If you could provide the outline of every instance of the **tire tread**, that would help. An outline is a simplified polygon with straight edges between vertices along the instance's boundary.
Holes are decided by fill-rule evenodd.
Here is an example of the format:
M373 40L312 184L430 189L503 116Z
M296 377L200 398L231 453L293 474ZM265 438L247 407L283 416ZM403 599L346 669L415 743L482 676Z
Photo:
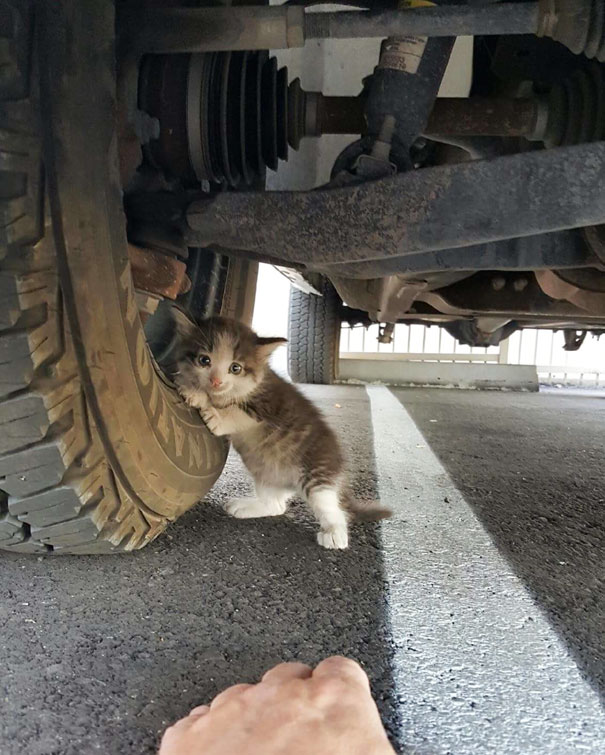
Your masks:
M339 296L330 282L322 278L316 285L322 296L304 293L292 286L290 293L288 347L289 376L296 382L327 384L334 382L336 375L337 350L340 336L340 312L341 304Z
M0 0L0 18L11 20L3 30L0 57L0 548L21 553L103 553L138 549L158 535L168 523L165 518L144 513L117 485L94 426L90 420L67 322L64 315L44 189L41 144L35 125L35 91L30 86L33 24L31 3L23 0Z

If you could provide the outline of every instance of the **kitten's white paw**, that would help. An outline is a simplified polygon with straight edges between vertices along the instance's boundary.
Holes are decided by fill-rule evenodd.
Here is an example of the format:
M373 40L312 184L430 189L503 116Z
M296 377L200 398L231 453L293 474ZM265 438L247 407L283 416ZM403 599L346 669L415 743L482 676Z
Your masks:
M192 405L201 410L210 407L210 400L208 396L203 390L199 392L195 393L193 399L194 403Z
M177 385L178 391L181 396L190 407L201 410L209 406L209 398L205 392L182 386Z
M329 530L321 530L317 535L317 540L320 545L328 549L346 549L348 546L348 533L346 528L335 527Z
M223 424L221 420L220 415L217 409L211 406L207 406L206 408L201 408L200 413L208 429L215 435L219 436L225 434L222 426Z
M253 498L235 498L229 500L225 506L225 510L232 516L236 518L257 518L271 516L277 516L285 513L286 509L286 505L276 501L264 501Z

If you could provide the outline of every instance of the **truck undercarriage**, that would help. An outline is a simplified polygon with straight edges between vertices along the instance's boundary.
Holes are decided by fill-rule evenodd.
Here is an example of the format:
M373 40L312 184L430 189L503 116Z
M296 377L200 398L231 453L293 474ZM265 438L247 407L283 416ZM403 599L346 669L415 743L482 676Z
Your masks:
M222 471L228 448L177 395L168 370L175 340L169 312L175 301L195 319L218 313L250 322L259 261L287 268L289 277L311 294L296 291L291 298L291 324L307 347L292 358L293 379L328 382L333 379L340 322L380 322L385 340L397 321L440 324L468 344L493 344L524 326L565 329L569 348L578 348L584 332L605 330L605 77L605 5L602 0L437 4L415 1L331 10L306 4L209 6L183 0L62 0L55 2L0 0L0 548L25 553L101 553L140 549L204 496ZM361 79L355 96L307 90L275 60L273 52L323 40L383 40L373 73ZM325 135L350 135L324 183L309 191L265 191L266 176L307 140ZM457 36L473 37L472 84L468 98L436 98Z
M302 274L321 273L333 283L345 304L379 322L417 321L446 324L474 346L497 342L515 327L527 326L599 331L605 320L605 237L601 228L605 114L603 13L602 2L553 2L529 2L391 9L387 7L323 12L300 6L150 9L143 18L133 7L124 13L122 48L131 50L122 79L137 87L137 108L126 83L124 109L139 137L141 161L156 182L158 171L171 185L152 196L141 180L141 163L130 160L126 208L132 226L144 226L160 218L184 244L292 267ZM313 38L385 37L374 73L362 82L357 97L325 97L319 92L305 92L267 50L298 46ZM277 170L302 138L345 132L357 136L334 163L330 182L312 191L261 191L265 169ZM436 99L456 35L474 35L473 85L469 99Z

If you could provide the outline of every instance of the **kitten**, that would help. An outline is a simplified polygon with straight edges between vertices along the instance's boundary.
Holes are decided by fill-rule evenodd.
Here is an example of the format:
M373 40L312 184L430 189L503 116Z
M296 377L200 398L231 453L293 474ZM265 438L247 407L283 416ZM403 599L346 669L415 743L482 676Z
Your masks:
M306 500L319 522L318 543L326 548L341 549L348 547L348 518L375 520L390 516L390 511L376 506L357 503L351 497L339 442L319 411L296 387L273 372L268 365L269 355L287 339L259 337L248 327L234 320L216 317L195 324L180 310L173 308L179 338L181 357L177 360L174 381L180 394L190 406L198 408L209 430L217 436L228 436L255 481L256 497L231 499L226 506L227 512L240 519L285 514L288 499L297 493Z

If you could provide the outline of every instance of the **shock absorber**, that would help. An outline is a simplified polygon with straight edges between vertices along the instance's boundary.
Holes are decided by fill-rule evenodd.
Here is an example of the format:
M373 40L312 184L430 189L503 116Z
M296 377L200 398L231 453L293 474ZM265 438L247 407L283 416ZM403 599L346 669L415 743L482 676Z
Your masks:
M391 156L399 171L412 168L410 150L414 142L423 131L432 108L455 41L454 37L430 38L423 36L410 35L403 37L389 37L383 41L378 64L370 80L366 108L369 136L377 138L387 117L394 119L393 142ZM399 6L404 12L406 8L430 8L434 4L425 0L399 0Z

